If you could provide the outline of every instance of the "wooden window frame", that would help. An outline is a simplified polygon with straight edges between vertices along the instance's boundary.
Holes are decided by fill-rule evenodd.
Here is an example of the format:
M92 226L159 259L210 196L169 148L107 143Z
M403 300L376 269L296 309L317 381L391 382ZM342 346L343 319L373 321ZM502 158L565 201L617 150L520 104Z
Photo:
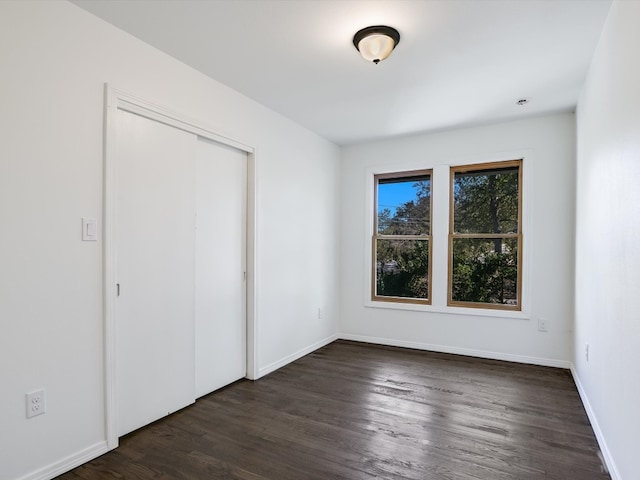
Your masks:
M433 169L421 169L388 173L374 174L373 211L373 222L371 268L371 300L377 302L398 303L407 304L428 305L432 305L432 266L433 244ZM379 180L400 179L423 176L429 175L430 187L431 191L429 209L429 235L380 235L378 232L378 192ZM377 295L377 240L386 240L416 240L427 241L429 247L427 281L428 285L427 298L425 299L406 297L384 296Z
M522 253L523 239L523 159L500 161L477 164L470 164L450 167L449 217L448 261L447 306L456 307L516 311L522 311L522 283L523 257ZM452 289L453 275L453 241L460 238L490 239L495 238L517 238L517 283L516 292L517 304L515 305L474 302L454 301ZM454 229L454 185L456 173L468 173L514 167L518 167L518 216L517 233L507 234L500 233L489 234L485 233L475 234L455 234Z

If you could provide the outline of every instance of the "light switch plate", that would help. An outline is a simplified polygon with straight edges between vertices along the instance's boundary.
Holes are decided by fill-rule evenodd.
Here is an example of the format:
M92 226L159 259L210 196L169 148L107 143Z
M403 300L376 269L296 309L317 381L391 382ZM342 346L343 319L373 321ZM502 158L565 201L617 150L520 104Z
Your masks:
M97 241L97 225L95 219L86 218L82 218L82 241Z

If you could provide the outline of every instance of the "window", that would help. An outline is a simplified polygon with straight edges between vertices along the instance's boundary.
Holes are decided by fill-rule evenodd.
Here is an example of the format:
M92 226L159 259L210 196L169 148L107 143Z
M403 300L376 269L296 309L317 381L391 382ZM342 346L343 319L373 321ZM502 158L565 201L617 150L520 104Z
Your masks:
M522 177L521 160L455 167L451 167L448 305L470 307L521 310L522 197L521 193Z
M431 216L432 170L420 170L407 172L375 175L375 205L372 253L373 252L372 299L378 301L431 304Z

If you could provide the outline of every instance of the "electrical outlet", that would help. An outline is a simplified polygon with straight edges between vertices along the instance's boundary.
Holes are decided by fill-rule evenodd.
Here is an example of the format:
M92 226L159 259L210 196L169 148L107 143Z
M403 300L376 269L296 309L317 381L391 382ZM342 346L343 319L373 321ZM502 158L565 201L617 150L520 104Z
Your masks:
M322 308L318 308L317 314L317 318L320 319L324 318L323 317L323 313Z
M26 394L26 418L29 418L46 413L45 393L45 389L34 391Z
M540 318L538 320L538 330L541 332L547 332L547 323L546 319Z
M587 342L585 345L585 356L587 363L589 360L589 345Z

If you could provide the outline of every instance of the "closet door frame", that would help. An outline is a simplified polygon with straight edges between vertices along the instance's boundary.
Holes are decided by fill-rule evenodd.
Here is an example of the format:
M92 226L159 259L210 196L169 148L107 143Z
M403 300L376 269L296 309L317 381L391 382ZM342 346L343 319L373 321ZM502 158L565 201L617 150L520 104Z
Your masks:
M104 128L104 200L103 223L103 299L104 349L105 423L107 446L110 451L118 446L117 424L116 379L116 311L115 306L117 293L116 280L116 256L115 213L116 181L115 171L116 165L116 118L118 110L129 112L185 131L218 143L241 150L247 154L247 163L246 294L246 342L247 366L246 379L256 379L258 374L258 332L256 314L256 236L256 153L254 147L239 141L227 137L207 128L204 122L192 119L158 104L118 89L107 83L104 90L105 109Z

